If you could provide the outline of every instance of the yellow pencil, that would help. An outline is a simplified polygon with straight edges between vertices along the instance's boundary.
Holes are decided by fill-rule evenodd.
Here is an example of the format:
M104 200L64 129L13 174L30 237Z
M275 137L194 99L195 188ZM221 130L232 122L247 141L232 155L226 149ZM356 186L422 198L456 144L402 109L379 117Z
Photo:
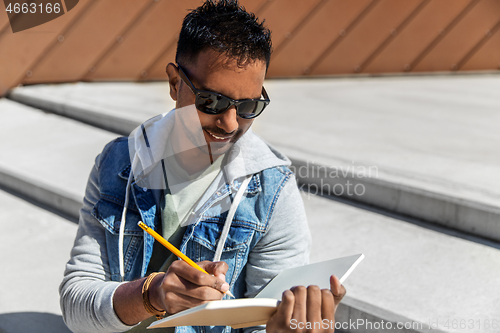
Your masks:
M183 260L191 266L204 273L210 274L207 272L193 261L174 246L164 238L151 228L146 225L140 220L137 225L149 234L174 254ZM229 290L224 293L231 297L235 298Z

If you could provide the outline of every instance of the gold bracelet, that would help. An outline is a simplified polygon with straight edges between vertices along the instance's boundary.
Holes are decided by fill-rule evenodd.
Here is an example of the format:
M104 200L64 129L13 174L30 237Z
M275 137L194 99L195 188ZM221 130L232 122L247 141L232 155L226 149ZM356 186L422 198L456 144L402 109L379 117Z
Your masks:
M149 299L149 287L152 281L157 275L162 273L155 272L157 273L151 273L146 279L143 284L142 289L142 293L143 303L146 311L150 314L156 316L157 319L160 319L164 317L166 313L166 311L162 311L158 310L154 307L152 305Z

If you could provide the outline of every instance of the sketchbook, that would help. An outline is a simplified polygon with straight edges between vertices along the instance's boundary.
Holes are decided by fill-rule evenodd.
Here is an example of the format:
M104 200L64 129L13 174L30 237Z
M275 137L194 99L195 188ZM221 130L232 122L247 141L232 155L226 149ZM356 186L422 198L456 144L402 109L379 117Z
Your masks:
M363 253L284 270L274 278L253 298L249 298L213 301L201 305L175 314L151 324L148 328L172 327L177 326L230 326L234 329L265 324L274 313L284 291L298 285L317 285L322 289L330 289L329 276L335 274L342 284L364 257Z

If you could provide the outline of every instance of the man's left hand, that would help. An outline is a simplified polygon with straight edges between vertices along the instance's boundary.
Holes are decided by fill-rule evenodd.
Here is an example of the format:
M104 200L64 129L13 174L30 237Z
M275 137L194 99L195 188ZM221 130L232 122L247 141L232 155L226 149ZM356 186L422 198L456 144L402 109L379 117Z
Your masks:
M339 303L346 294L346 290L337 277L333 275L330 278L330 290L326 289L321 289L317 286L310 286L308 287L300 286L287 290L283 294L282 301L279 305L276 313L271 317L266 326L267 333L279 333L292 332L296 333L311 332L333 332L335 325L335 313Z

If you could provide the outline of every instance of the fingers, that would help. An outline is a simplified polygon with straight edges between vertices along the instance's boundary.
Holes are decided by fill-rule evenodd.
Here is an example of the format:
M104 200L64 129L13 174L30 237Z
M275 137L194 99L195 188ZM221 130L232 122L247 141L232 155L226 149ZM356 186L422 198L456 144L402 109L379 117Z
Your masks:
M168 272L173 273L178 277L184 279L185 282L180 279L179 280L185 288L178 289L180 292L185 291L191 291L195 289L198 289L202 292L206 292L215 295L209 291L202 291L205 288L199 288L200 287L207 287L219 292L218 299L221 299L221 294L229 290L229 284L225 282L225 277L223 273L227 271L227 264L222 262L214 263L208 261L199 263L202 268L206 270L209 274L204 273L190 266L186 263L180 260L178 260L170 265ZM214 276L210 275L211 272L216 272L219 276ZM179 286L178 281L174 279L172 282ZM189 295L195 297L197 296L191 295Z
M296 287L290 288L294 295L295 301L292 317L292 319L296 319L299 322L306 322L307 318L307 307L308 291L306 287L302 286L298 286Z
M220 281L215 280L216 284L212 287L223 292L229 291L229 284L225 280L225 275L228 269L228 265L224 261L214 262L208 261L204 261L199 263L200 267L201 267L211 275L217 277Z
M308 287L307 288L306 315L307 322L322 322L322 292L318 286L313 285Z
M307 287L301 286L294 287L284 292L282 297L282 301L279 305L277 311L268 322L266 328L266 332L288 332L292 333L319 332L333 332L334 323L335 307L334 296L330 290L326 289L321 290L318 286L312 286Z
M334 297L335 304L335 308L336 308L346 294L346 290L344 286L340 283L339 279L334 275L333 274L330 278L330 283L331 291Z
M222 261L215 262L207 261L203 261L199 263L198 263L200 267L204 268L209 274L216 276L221 275L225 276L226 273L228 269L228 266L226 262Z
M325 318L329 321L334 321L335 309L334 296L329 289L320 289L318 286L312 285L306 288L304 287L299 287L291 288L295 296L295 304L293 316L299 322L322 323Z
M164 307L167 312L171 314L174 314L181 311L200 305L207 302L206 300L202 300L198 298L191 297L187 295L179 293L169 292L164 295Z
M229 284L225 282L225 273L228 268L226 263L202 262L198 264L206 271L215 273L219 276L214 276L207 274L192 267L183 261L179 260L173 262L159 284L157 290L157 294L153 296L163 308L172 314L201 304L207 301L221 299L225 291L229 290Z
M280 332L287 332L287 329L293 321L292 322L292 317L294 310L295 301L295 297L294 293L290 290L286 290L282 295L282 300L279 304L276 312L268 321L266 325L266 332L271 332L275 333Z
M334 296L330 290L326 289L322 289L321 292L321 301L322 299L321 306L321 317L328 320L328 322L331 322L335 320L335 312L336 306L334 300Z
M295 296L293 292L289 290L286 290L282 295L282 300L279 306L277 311L279 315L283 317L285 320L285 322L289 322L292 318L293 313L294 309L295 300Z

